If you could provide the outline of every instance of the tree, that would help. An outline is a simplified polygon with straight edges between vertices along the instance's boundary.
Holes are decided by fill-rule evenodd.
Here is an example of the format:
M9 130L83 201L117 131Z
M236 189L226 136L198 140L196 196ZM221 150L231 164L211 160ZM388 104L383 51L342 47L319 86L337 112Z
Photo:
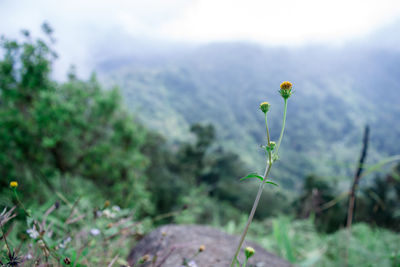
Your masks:
M56 56L49 44L40 39L33 41L28 31L24 31L24 41L20 42L3 38L1 45L4 51L0 64L0 173L1 179L0 190L8 186L9 180L17 180L26 186L25 191L37 192L38 179L50 187L52 178L58 175L66 178L79 177L95 181L99 187L104 189L105 196L113 199L121 205L132 204L144 204L150 207L144 186L145 182L143 173L146 165L146 157L139 151L145 140L145 130L122 108L120 95L117 89L103 90L94 75L87 81L79 80L73 71L69 74L67 83L59 83L51 79L52 64ZM51 28L46 23L42 28L52 44L53 40Z

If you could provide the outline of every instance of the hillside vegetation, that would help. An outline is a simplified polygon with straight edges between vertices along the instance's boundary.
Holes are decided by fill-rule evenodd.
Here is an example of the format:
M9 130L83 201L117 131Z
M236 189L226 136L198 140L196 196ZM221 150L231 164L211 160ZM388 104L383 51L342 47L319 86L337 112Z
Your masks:
M285 79L294 82L295 95L288 108L288 123L282 155L285 159L272 174L279 177L287 188L299 189L302 177L314 172L324 175L342 177L349 174L349 167L353 165L360 149L360 143L363 125L371 125L371 143L368 162L374 162L384 156L399 154L400 146L393 146L400 134L400 127L395 123L400 114L399 74L400 53L390 50L369 49L353 46L338 49L318 47L307 47L295 49L268 48L242 43L223 43L184 49L155 56L137 55L119 60L114 58L100 64L102 80L109 84L119 84L125 101L131 110L138 111L143 122L163 135L177 141L187 140L189 125L198 122L210 122L216 127L219 143L240 155L252 171L262 162L261 149L256 150L263 141L262 117L258 116L258 105L261 100L273 102L271 128L272 139L278 139L282 109L276 86Z
M184 51L181 56L169 56L160 61L138 62L120 67L117 59L100 75L105 84L119 82L120 88L102 85L94 74L87 80L80 79L73 67L64 83L52 79L53 63L57 56L52 48L54 40L50 26L44 23L43 29L47 39L34 39L27 30L19 41L2 38L0 56L0 266L126 266L129 251L146 233L163 224L207 224L237 235L243 229L258 186L254 181L239 181L240 178L262 166L259 144L264 143L262 113L258 108L260 102L267 99L272 103L270 128L274 140L278 134L281 108L276 87L282 79L298 80L295 93L290 99L286 132L275 174L270 177L280 187L266 186L248 236L269 250L293 263L303 266L361 266L376 265L398 267L400 262L399 228L400 224L400 164L394 165L362 184L358 189L352 234L344 229L350 180L341 178L358 158L362 126L366 123L371 125L369 160L374 163L383 156L399 152L397 122L399 113L396 77L388 59L379 55L390 76L379 70L377 76L385 87L383 91L361 91L379 83L369 76L362 80L356 78L360 70L337 55L329 66L316 65L323 55L311 50L310 64L296 72L293 64L300 62L301 51L268 50L246 45L217 45ZM135 266L139 266L151 257L144 255ZM322 68L319 77L310 76L318 67ZM133 112L128 111L123 100L128 103ZM348 69L348 74L341 76L342 69ZM157 261L156 255L152 255L151 261ZM398 155L389 162L400 160ZM201 253L208 253L203 246Z

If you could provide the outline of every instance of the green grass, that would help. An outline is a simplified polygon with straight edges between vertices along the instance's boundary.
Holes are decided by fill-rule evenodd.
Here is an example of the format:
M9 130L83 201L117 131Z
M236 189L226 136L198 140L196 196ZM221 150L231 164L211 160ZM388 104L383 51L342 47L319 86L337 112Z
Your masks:
M261 222L254 222L249 232L249 239L259 243L268 250L286 259L296 265L305 267L314 266L328 267L332 266L345 266L346 250L348 250L348 266L379 266L396 267L400 266L400 234L380 228L375 228L363 223L358 223L352 226L352 234L349 238L345 229L340 230L332 234L325 234L317 232L313 224L312 219L304 220L294 220L285 216L277 217ZM223 229L232 233L238 233L241 228L230 221Z

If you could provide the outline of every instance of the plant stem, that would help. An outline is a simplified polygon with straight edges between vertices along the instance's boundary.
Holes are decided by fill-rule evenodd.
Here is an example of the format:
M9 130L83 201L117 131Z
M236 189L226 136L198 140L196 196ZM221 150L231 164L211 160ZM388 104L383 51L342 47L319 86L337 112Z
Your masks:
M248 259L246 256L246 258L242 266L242 267L246 267L247 265Z
M23 204L20 200L17 193L16 189L13 189L14 194L16 198L17 202L21 207L24 211L27 217L31 217L30 213L28 212Z
M269 130L267 122L267 113L265 113L265 123L266 127L267 139L268 145L270 145L270 139Z
M0 225L0 227L2 234L2 238L4 239L9 255L11 255L11 250L7 241L7 238L5 233L4 232L2 225Z
M278 156L279 149L280 147L284 132L286 120L287 106L287 99L284 99L284 109L283 120L282 127L280 135L276 149L275 155Z
M231 267L234 267L235 262L240 251L242 245L247 234L250 225L254 216L256 210L266 181L272 166L272 157L270 149L268 152L268 160L266 169L265 169L263 181L260 184L258 192L251 211L247 222L244 230L241 236L238 247L237 248L234 256L231 263ZM269 130L267 122L267 115L265 112L265 120L267 136L268 146L270 146L270 139Z
M265 123L266 127L267 139L267 145L270 146L270 137L268 125L267 120L267 113L265 113ZM272 155L271 150L268 150L268 159L269 163L266 163L270 165L272 164Z
M265 182L270 171L272 165L268 163L268 166L265 171L264 178L263 182L260 183L259 189L255 200L251 211L247 222L244 230L241 236L238 247L237 248L234 256L231 263L231 267L234 267L234 264L237 257L240 251L242 245L247 234L248 230L253 218L260 199L265 183Z

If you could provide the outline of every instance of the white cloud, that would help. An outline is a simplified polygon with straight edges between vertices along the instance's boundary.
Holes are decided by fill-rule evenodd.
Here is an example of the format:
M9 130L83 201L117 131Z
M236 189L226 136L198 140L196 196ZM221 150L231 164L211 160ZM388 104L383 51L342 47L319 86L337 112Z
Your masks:
M21 28L33 30L33 35L38 35L40 23L47 20L55 29L55 36L58 41L56 49L62 57L58 64L64 72L71 63L76 64L82 74L82 66L86 66L86 75L92 67L93 53L107 53L113 50L123 50L122 41L131 38L152 40L197 42L240 40L258 42L277 45L294 45L312 42L342 43L353 38L361 37L398 18L400 14L400 0L337 0L333 1L319 0L246 0L71 0L67 1L57 0L0 0L0 33L15 37Z
M77 0L64 1L38 0L33 1L25 0L2 0L0 4L0 13L2 20L0 27L0 32L16 31L23 27L30 27L38 25L44 20L48 20L62 35L64 32L93 41L93 36L106 34L115 30L139 37L163 38L171 40L196 41L211 41L240 39L270 43L287 44L319 40L341 40L359 36L367 33L383 24L388 23L400 15L400 0L337 0L333 1L319 0L167 0Z
M273 1L251 0L242 1L234 0L201 0L190 6L182 16L162 25L160 34L181 40L207 41L214 40L233 40L237 39L257 41L266 43L289 44L311 41L336 41L361 36L386 23L393 21L400 13L400 1L350 0L337 0L333 1L315 0L281 0Z

